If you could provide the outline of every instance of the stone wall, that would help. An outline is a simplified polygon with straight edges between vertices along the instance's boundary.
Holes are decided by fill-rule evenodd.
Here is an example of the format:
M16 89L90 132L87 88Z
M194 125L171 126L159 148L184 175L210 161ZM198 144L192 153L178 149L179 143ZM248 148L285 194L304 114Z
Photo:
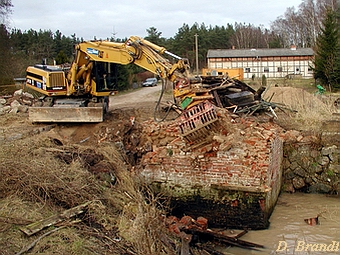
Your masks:
M285 134L284 159L283 165L284 167L283 177L284 179L283 190L289 192L294 192L298 191L316 193L338 194L340 190L340 121L334 118L333 120L325 122L320 133L313 135L304 135L303 133L296 131L290 131Z

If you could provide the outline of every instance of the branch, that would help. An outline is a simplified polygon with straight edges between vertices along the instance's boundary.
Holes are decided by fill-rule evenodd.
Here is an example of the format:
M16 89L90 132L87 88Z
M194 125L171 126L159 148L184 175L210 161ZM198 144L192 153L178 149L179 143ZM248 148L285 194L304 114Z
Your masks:
M19 253L16 253L16 255L21 255L27 252L33 248L40 240L49 235L57 231L66 227L67 226L61 226L63 227L56 228L48 232L47 232L38 238L30 244L22 249Z

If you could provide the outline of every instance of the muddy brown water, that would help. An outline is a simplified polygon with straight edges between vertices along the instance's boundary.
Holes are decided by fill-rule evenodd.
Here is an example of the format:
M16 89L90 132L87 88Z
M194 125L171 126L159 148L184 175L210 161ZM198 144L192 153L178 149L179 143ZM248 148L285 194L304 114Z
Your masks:
M294 194L282 193L279 198L276 206L270 218L270 226L267 230L250 231L240 239L264 245L267 248L256 251L247 250L235 247L223 248L219 250L225 254L243 255L250 254L293 254L298 255L313 254L317 255L322 254L340 254L340 197L330 197L320 194L314 194L296 193ZM308 225L303 219L315 218L319 213L319 225ZM325 245L331 250L325 250Z

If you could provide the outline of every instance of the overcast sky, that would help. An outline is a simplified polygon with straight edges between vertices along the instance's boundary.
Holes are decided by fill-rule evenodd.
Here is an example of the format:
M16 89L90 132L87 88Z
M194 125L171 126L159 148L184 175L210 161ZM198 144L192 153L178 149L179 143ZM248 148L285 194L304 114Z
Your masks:
M96 38L101 39L111 38L114 34L116 38L123 38L135 35L142 37L147 36L146 28L155 27L166 38L173 37L184 24L191 26L195 23L216 26L243 22L252 24L256 26L263 25L268 28L271 22L285 13L286 9L293 6L297 9L302 0L214 0L207 1L199 0L136 0L132 1L116 0L12 0L13 8L13 13L10 17L10 27L19 29L23 31L31 29L36 30L50 30L54 32L58 29L64 36L70 36L75 33L76 37L88 40Z

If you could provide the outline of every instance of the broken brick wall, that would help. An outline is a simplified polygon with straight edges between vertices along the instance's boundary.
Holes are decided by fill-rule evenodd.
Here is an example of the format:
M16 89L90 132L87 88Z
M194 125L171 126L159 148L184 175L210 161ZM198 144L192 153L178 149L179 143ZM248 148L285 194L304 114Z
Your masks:
M281 183L282 141L279 136L280 128L273 123L258 123L251 119L244 119L240 118L234 119L220 115L221 120L219 132L214 132L211 136L211 142L206 145L192 150L188 149L184 141L174 135L175 129L168 127L161 129L147 125L146 131L150 140L155 136L167 138L167 132L171 131L173 140L161 145L150 141L154 145L152 150L143 156L141 164L140 175L144 177L147 183L151 183L158 191L173 198L178 208L185 207L188 215L188 210L192 213L203 213L202 208L205 208L208 215L190 215L194 217L201 216L207 217L212 224L225 225L229 223L222 224L221 219L226 219L236 217L233 224L242 227L263 228L268 226L268 220L279 194ZM209 217L214 210L220 217ZM258 219L255 224L253 219Z

